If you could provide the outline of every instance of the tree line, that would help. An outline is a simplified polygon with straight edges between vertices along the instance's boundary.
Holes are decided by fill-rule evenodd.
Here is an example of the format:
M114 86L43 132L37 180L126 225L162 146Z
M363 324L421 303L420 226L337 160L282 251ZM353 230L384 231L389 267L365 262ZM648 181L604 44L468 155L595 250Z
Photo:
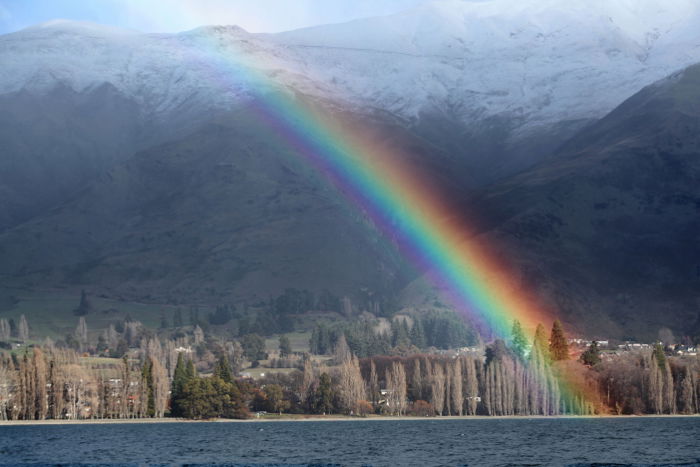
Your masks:
M209 337L198 327L179 339L162 341L141 327L128 325L116 337L105 336L106 341L130 340L133 344L121 358L84 357L84 349L95 349L87 340L87 325L81 318L75 333L83 350L49 342L27 348L22 352L4 352L0 358L0 419L133 418L173 416L200 419L217 417L248 418L253 411L361 415L369 414L439 416L460 415L544 415L614 413L687 414L700 412L700 359L668 356L661 346L645 351L602 355L595 342L578 360L572 360L562 325L556 321L548 334L541 324L530 342L517 321L508 340L495 340L481 352L471 348L447 352L358 356L351 345L352 331L337 334L330 366L307 354L294 356L288 338L279 338L280 355L295 361L298 368L288 373L270 374L255 381L240 375L245 364L265 356L265 342L260 336L250 335L238 342ZM409 326L407 322L392 323L389 338L392 345L402 346L400 340L417 336L415 326L429 327L417 319Z

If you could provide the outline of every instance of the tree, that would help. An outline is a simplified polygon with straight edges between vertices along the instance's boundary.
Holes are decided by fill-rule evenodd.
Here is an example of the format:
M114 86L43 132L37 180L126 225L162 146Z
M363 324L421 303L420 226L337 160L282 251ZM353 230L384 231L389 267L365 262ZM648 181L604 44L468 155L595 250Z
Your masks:
M279 349L280 357L286 357L292 354L291 344L289 338L285 335L280 335L279 340Z
M561 324L559 320L555 320L551 332L549 348L550 354L553 361L569 360L569 352L568 343Z
M214 376L209 378L193 378L184 386L181 400L184 417L196 419L204 419L217 417L230 418L248 418L249 413L245 405L242 393L235 383L227 383L219 378Z
M164 311L162 311L160 315L160 327L161 329L165 329L170 327L168 321L167 317Z
M368 393L371 404L375 407L378 404L380 396L380 390L377 371L376 370L376 366L374 360L370 360L370 374L368 386Z
M392 346L397 347L397 346L406 345L410 343L409 331L407 326L406 319L397 317L393 320L391 324L392 340Z
M341 364L339 372L339 393L341 404L343 409L352 414L357 414L360 401L365 400L365 389L364 382L360 373L359 362L357 358L352 357Z
M319 355L323 355L331 353L333 349L331 342L331 333L327 325L321 323L314 328L310 339L310 352Z
M75 315L80 316L84 316L88 314L92 309L92 305L85 290L81 290L81 296L79 306L73 311Z
M547 340L545 328L542 324L538 324L536 330L535 335L533 340L532 351L530 355L530 360L533 360L533 355L537 354L541 359L542 357L545 361L549 361L549 345Z
M290 402L284 398L284 392L282 387L277 384L268 384L262 389L266 397L267 409L270 412L277 412L281 414L284 410L288 410L290 406Z
M217 362L214 369L214 376L219 378L223 380L224 382L229 383L233 383L233 376L230 364L228 359L226 355L222 355Z
M600 352L597 341L593 341L587 350L582 354L580 358L582 363L589 366L593 366L601 362Z
M183 322L182 311L178 309L174 311L173 316L173 326L177 328L178 328L183 326Z
M231 308L227 306L219 306L214 313L210 313L207 318L210 324L215 325L224 325L228 323L233 317Z
M267 358L265 340L260 336L256 334L249 334L244 336L241 342L243 348L244 354L249 360L254 361L263 360Z
M203 342L204 340L204 332L198 324L194 326L193 335L194 345L196 346Z
M178 417L183 416L183 411L181 398L182 398L185 385L193 378L188 374L187 367L183 355L180 351L178 354L176 366L173 375L173 379L171 387L171 415Z
M400 415L398 416L405 414L407 403L407 388L405 368L401 362L394 362L391 367L386 369L387 401L388 408L391 414Z
M462 362L458 359L453 361L451 372L452 379L451 384L452 390L451 394L452 412L457 415L462 416L464 404L463 386L462 367Z
M84 351L87 345L88 341L88 329L85 318L81 316L78 324L75 331L75 337L79 345L80 350Z
M29 334L29 329L27 321L23 313L20 318L18 329L18 337L21 341L25 342L28 340Z
M423 329L422 321L419 317L415 317L413 327L411 328L410 337L412 344L416 346L419 350L425 348L427 344L425 334L424 327Z
M431 381L431 403L434 408L437 415L442 415L445 404L445 389L446 383L444 370L441 364L436 362L432 368Z
M0 341L7 341L10 339L11 335L11 331L9 323L6 319L0 319Z
M653 352L653 356L654 356L659 367L659 368L664 369L666 366L666 358L664 349L663 345L659 343L654 346Z
M336 363L341 364L347 361L352 357L352 353L347 343L344 333L341 333L336 343L334 350L334 355Z
M525 358L528 348L528 344L527 339L523 330L521 324L518 320L514 320L512 329L511 334L511 347L513 351L521 360Z
M316 399L316 409L318 413L326 414L333 412L333 399L334 397L331 379L327 373L322 373L320 377L315 399Z

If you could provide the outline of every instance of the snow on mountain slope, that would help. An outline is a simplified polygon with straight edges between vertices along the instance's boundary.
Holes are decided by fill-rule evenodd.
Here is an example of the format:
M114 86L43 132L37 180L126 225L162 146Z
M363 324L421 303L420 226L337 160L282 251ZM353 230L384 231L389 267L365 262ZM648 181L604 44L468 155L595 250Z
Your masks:
M689 0L662 2L655 0L500 0L481 1L445 0L432 2L397 15L305 29L274 35L270 39L293 50L326 80L336 82L348 94L364 100L367 105L375 105L406 115L415 115L427 105L434 105L440 110L448 109L465 120L504 113L527 121L528 125L545 124L563 120L598 118L644 86L700 59L700 2Z
M0 94L26 90L36 93L46 92L58 84L67 86L76 91L84 91L108 82L141 105L146 116L150 117L183 111L221 109L229 109L232 103L249 96L253 87L258 91L262 83L280 81L280 84L307 93L321 93L324 87L319 83L310 84L308 79L296 71L297 66L276 56L276 47L261 41L236 26L208 26L177 34L146 34L82 22L56 20L0 37ZM277 76L260 80L256 74Z
M255 75L260 72L276 83L313 96L340 100L361 108L380 108L410 119L427 110L435 110L467 123L491 116L504 116L514 121L513 128L530 128L560 121L597 118L646 85L678 69L700 61L700 2L693 0L663 2L656 0L437 0L399 14L274 34L250 34L237 27L206 27L178 34L143 34L95 25L62 21L47 23L0 37L0 94L26 89L39 93L61 82L79 91L107 82L143 105L144 114L150 117L176 112L227 108L249 95L252 87L261 84Z

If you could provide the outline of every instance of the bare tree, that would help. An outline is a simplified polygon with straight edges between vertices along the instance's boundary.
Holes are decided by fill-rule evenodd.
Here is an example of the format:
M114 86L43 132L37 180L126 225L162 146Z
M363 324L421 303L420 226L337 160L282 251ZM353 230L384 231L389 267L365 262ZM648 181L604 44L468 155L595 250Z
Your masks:
M309 404L312 391L312 387L314 383L314 373L311 361L308 358L304 360L300 379L298 380L297 395L301 406L305 409L309 409L310 404Z
M359 403L365 399L365 391L364 382L360 373L359 362L357 358L353 357L341 364L339 372L339 392L341 403L345 410L352 414L358 413Z
M421 366L420 359L416 358L414 361L412 377L411 378L410 394L413 401L415 401L423 399L423 380L421 372Z
M11 335L11 329L8 320L3 318L4 319L0 319L0 341L7 341L10 339Z
M477 371L476 360L472 357L463 358L464 374L464 383L463 390L466 400L466 411L467 415L476 415L478 405L480 400L479 387L479 380Z
M75 337L79 344L81 352L86 349L88 342L88 328L84 317L80 317L79 322L76 328L75 333Z
M14 377L15 371L9 368L10 363L4 359L0 358L0 420L8 420L9 410L12 405L11 397L15 391Z
M24 314L22 314L20 318L19 324L18 327L18 337L22 342L26 342L28 340L29 334L29 329L27 321Z
M346 362L352 358L352 353L347 343L344 333L341 333L336 343L334 350L334 357L337 364L341 365Z
M451 374L452 376L452 381L451 385L452 389L451 393L452 399L452 412L457 415L462 416L463 414L464 401L463 390L462 367L461 359L457 359L453 362Z
M204 333L200 326L196 325L193 332L194 344L196 346L200 344L204 341Z
M442 415L444 410L445 400L445 373L443 367L438 361L433 364L431 379L430 383L431 387L431 398L430 402L435 409L437 415Z
M34 396L33 406L34 414L34 419L39 420L45 419L48 411L47 384L47 369L46 364L42 350L38 347L36 347L33 352L32 361Z
M380 390L377 371L376 370L376 366L374 360L370 360L370 372L368 386L369 399L375 409L378 404L380 397Z
M405 369L402 363L398 362L394 362L391 367L387 369L386 375L387 391L387 401L390 412L395 415L404 415L407 407L407 386Z
M151 373L153 389L155 416L157 418L161 418L164 416L168 401L169 395L169 379L165 367L155 357L151 357Z

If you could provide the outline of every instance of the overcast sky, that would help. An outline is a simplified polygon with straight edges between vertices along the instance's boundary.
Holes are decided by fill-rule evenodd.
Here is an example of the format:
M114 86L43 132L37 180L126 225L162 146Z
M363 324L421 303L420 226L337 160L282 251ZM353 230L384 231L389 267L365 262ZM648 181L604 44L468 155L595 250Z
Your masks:
M340 22L362 17L390 14L423 3L428 0L0 0L0 33L12 32L34 24L57 18L90 21L149 32L177 32L208 24L236 24L251 32L274 32L321 24Z

